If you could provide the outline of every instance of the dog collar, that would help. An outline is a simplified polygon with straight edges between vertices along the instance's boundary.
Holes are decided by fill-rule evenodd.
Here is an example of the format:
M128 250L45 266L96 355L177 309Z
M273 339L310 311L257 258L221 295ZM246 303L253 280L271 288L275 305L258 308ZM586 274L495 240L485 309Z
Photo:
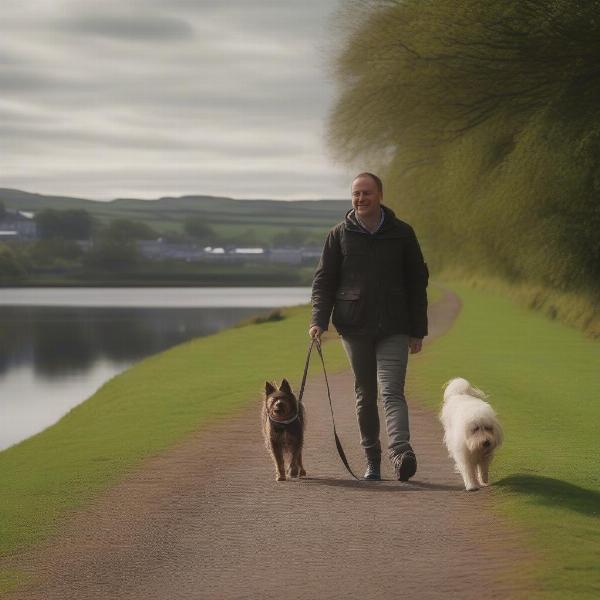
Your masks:
M292 418L285 420L279 420L275 419L269 414L268 416L270 420L274 423L281 425L286 425L291 423L297 419L298 419L299 413L297 412Z

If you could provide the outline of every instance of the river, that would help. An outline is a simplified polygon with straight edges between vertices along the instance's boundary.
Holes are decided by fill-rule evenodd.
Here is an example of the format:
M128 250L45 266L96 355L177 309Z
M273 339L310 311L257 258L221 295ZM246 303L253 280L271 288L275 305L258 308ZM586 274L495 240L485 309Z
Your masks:
M0 293L0 451L43 430L57 421L71 409L94 393L103 383L143 358L195 337L209 335L251 316L263 313L275 307L303 304L310 300L310 288L1 288Z

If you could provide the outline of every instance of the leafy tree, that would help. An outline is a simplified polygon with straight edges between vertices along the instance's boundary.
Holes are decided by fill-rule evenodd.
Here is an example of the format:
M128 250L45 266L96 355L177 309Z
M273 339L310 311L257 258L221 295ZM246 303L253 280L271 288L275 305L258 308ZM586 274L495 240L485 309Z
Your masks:
M28 250L28 257L32 264L40 266L47 266L59 263L79 261L83 255L83 251L74 240L66 240L59 238L53 239L39 240L31 245Z
M106 229L102 231L101 236L108 239L118 242L127 242L133 240L149 240L156 239L160 236L156 231L145 223L133 221L128 219L116 219L111 221Z
M38 228L39 234L42 239L53 239L60 238L70 240L85 240L91 237L93 226L93 221L91 215L86 211L82 209L70 209L66 210L44 209L36 214L34 218Z
M109 238L103 238L95 241L93 248L89 252L85 254L83 261L84 266L92 269L104 271L120 271L125 270L137 265L141 259L135 244L135 240L126 241L122 241Z
M429 260L438 266L455 264L516 279L527 279L564 289L600 286L600 205L597 194L600 189L600 119L597 108L600 85L600 2L579 0L508 0L504 2L469 0L458 3L451 0L368 0L352 2L343 15L347 34L335 63L340 93L330 121L330 141L340 158L382 171L386 183L385 196L402 218L408 218L422 236Z
M15 253L8 245L0 243L0 282L9 282L24 278L27 274L24 266Z

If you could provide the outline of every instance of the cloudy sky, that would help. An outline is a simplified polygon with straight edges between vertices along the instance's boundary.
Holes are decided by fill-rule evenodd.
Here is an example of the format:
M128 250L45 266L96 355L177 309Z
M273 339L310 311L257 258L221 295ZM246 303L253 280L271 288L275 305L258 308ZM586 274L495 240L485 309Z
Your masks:
M0 0L0 185L29 191L103 199L203 193L248 198L327 198L347 196L349 170L331 160L324 143L325 118L333 100L333 85L328 77L327 60L331 50L331 19L339 0L26 0Z

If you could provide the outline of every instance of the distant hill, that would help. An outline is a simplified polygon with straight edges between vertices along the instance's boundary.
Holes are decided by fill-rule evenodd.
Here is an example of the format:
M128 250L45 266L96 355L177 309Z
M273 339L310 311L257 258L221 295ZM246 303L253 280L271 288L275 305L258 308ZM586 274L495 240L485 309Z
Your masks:
M276 230L283 231L292 228L299 228L321 233L341 220L350 205L350 200L309 200L287 201L262 199L250 200L240 200L231 198L200 195L196 196L167 197L151 200L121 198L106 202L74 197L55 196L32 193L14 189L0 188L0 199L7 209L17 210L38 211L45 209L84 209L102 221L119 218L125 218L147 223L158 231L171 231L180 229L184 218L191 216L204 216L206 221L224 234L233 234L252 229L257 235L264 233L270 237Z

